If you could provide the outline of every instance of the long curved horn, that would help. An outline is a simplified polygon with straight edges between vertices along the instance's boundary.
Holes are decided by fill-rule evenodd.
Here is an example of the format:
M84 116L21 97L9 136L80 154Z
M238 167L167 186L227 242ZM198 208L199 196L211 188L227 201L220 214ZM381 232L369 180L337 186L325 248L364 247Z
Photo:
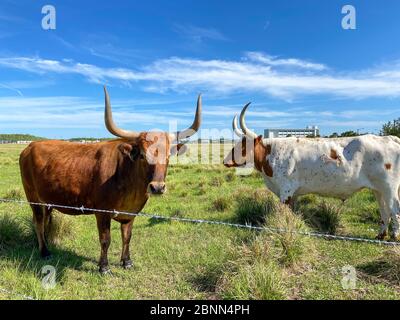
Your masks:
M110 100L106 87L105 85L104 87L105 99L105 125L109 132L114 135L122 138L129 139L137 138L139 136L138 132L124 130L117 127L113 120L111 107Z
M234 132L237 136L241 138L241 137L245 136L244 135L243 131L238 128L237 125L237 115L235 115L232 122L232 128Z
M177 141L188 138L195 134L198 130L201 124L202 103L202 99L201 94L199 94L197 102L197 106L196 111L195 118L192 124L189 128L182 131L177 132L177 134L170 134L171 141L172 140L177 140Z
M247 109L250 104L250 102L243 107L243 108L240 115L240 125L243 132L247 137L255 139L256 137L257 139L257 134L249 129L247 127L245 121L245 113Z

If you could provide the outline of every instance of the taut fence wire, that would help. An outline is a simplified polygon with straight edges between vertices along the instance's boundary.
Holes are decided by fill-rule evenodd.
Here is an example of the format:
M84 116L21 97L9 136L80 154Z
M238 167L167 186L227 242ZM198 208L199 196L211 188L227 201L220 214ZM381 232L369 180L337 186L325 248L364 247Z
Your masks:
M215 220L209 220L190 218L151 214L142 212L136 213L122 211L88 208L81 206L80 207L57 204L51 204L35 202L31 202L22 200L4 199L0 198L0 203L15 203L29 205L40 206L49 208L74 210L79 211L83 214L86 212L109 214L114 218L120 215L134 217L143 217L161 220L165 220L197 224L220 225L235 228L269 232L270 233L288 233L330 240L351 241L390 246L396 246L400 245L400 242L378 240L359 237L336 235L325 233L312 231L290 230L279 228L275 228L263 226L257 226L246 224L241 224Z

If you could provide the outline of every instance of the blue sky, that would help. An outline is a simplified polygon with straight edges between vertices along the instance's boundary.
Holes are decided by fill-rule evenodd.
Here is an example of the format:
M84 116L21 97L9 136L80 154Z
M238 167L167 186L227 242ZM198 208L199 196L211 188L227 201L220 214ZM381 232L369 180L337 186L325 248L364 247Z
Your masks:
M395 0L377 1L184 1L47 1L3 0L0 5L0 133L29 133L54 138L65 138L83 136L110 137L104 127L103 118L104 99L102 85L108 85L117 124L127 129L142 130L159 129L168 130L169 121L175 121L179 129L191 124L198 92L202 92L204 108L203 129L225 130L224 135L229 135L232 118L248 100L253 103L248 113L247 122L255 131L262 133L264 128L319 126L323 134L348 130L358 130L378 133L383 123L400 116L400 44L398 40L400 27L400 2ZM41 26L42 7L47 4L55 5L57 15L57 30L43 30ZM344 30L341 26L342 16L341 9L346 3L356 7L357 30ZM204 130L204 137L210 131Z

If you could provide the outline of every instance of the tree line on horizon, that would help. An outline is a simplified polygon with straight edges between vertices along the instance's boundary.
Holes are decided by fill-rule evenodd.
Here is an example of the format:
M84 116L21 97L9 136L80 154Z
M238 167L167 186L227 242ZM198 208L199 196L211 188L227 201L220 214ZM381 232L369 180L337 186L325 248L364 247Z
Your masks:
M46 138L42 137L40 137L28 134L0 134L0 141L9 141L13 142L22 141L31 141L46 140Z
M0 141L16 142L19 141L30 141L47 140L47 138L41 137L36 136L28 134L0 134ZM383 136L390 135L396 136L400 137L400 117L384 124L381 129L379 134ZM352 130L348 130L343 132L339 134L340 133L335 132L330 135L325 137L331 138L342 137L349 137L363 135L359 133ZM85 138L83 137L79 138L64 139L70 141L83 141L81 140L90 141L94 141L98 140L103 141L109 140L112 138L91 138L93 137Z

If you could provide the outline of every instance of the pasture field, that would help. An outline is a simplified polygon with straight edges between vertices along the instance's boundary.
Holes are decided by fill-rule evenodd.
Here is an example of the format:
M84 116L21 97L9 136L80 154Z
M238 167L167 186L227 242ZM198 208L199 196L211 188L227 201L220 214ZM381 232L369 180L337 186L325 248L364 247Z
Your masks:
M0 203L0 288L14 293L0 292L0 299L19 299L18 293L41 299L400 299L400 251L394 248L371 244L318 239L301 236L285 236L238 229L216 225L198 225L137 217L134 225L130 251L135 265L131 270L123 270L119 265L121 243L118 223L112 222L112 241L109 251L109 258L112 275L100 276L97 265L100 249L94 215L70 217L54 212L60 234L55 235L51 245L52 258L46 261L40 260L31 224L31 211L28 206L12 203ZM246 176L238 176L222 165L175 164L170 167L167 178L168 193L164 196L151 198L143 212L171 216L197 218L233 222L261 222L269 226L282 226L286 228L325 231L374 239L378 231L379 216L377 203L369 191L363 190L345 202L313 196L302 197L295 213L276 203L276 199L266 192L262 179L257 173ZM0 145L0 198L25 199L19 175L18 158L23 145ZM54 265L57 271L57 283L54 289L45 290L42 286L41 268L45 265ZM355 268L357 277L354 289L343 289L341 281L343 277L342 268L347 265ZM264 207L263 200L269 205L269 209ZM268 210L276 210L271 215Z

